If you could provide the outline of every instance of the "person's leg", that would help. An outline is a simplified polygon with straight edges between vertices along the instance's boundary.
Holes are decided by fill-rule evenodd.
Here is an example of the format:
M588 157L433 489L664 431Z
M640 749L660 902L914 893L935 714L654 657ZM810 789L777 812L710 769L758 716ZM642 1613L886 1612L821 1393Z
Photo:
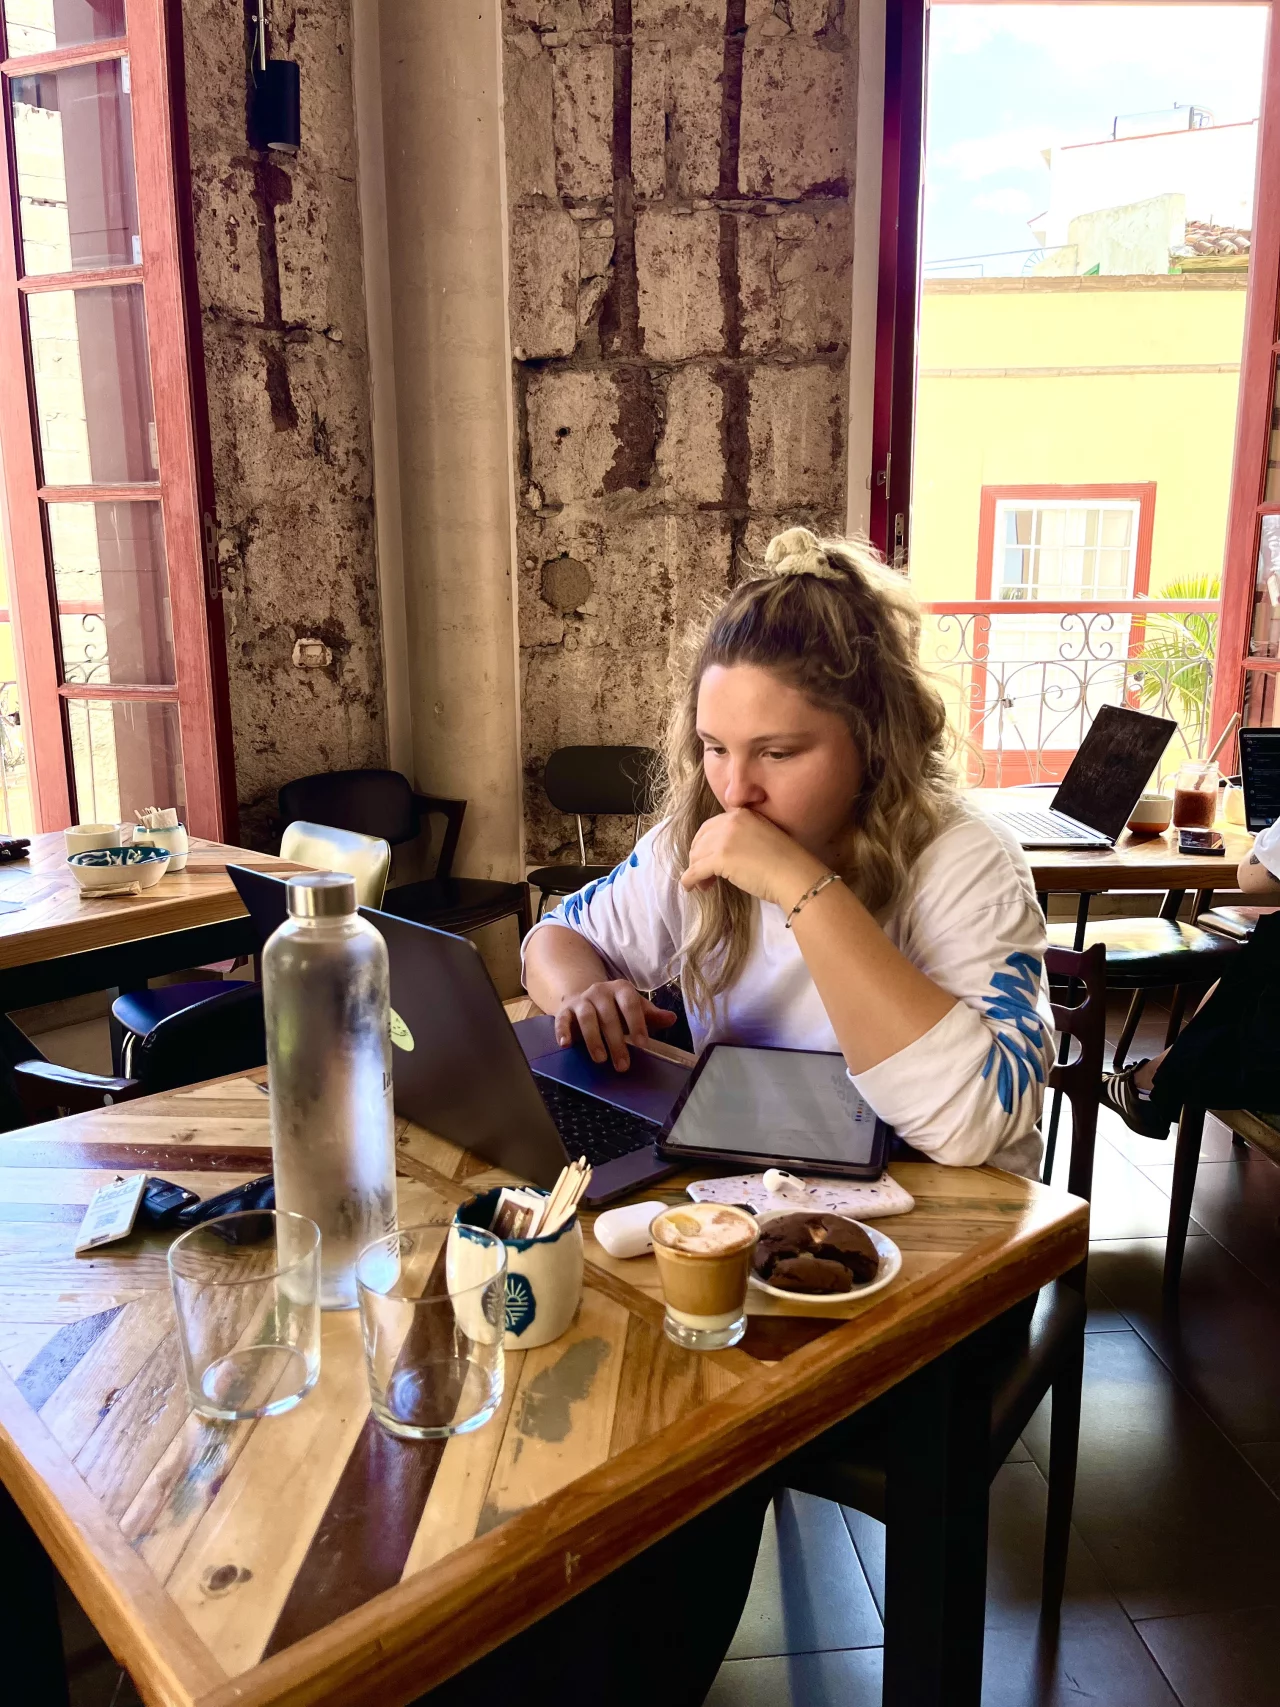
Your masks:
M772 1483L763 1479L732 1494L450 1680L419 1698L412 1707L476 1707L476 1703L514 1699L555 1700L558 1707L633 1707L700 1707L732 1640L748 1595Z
M1155 1093L1156 1076L1181 1041L1177 1038L1174 1043L1154 1057L1137 1062L1119 1072L1104 1073L1101 1102L1119 1115L1131 1129L1143 1136L1165 1138L1180 1109L1181 1099ZM1197 1005L1196 1016L1200 1014L1218 990L1220 981L1215 981Z

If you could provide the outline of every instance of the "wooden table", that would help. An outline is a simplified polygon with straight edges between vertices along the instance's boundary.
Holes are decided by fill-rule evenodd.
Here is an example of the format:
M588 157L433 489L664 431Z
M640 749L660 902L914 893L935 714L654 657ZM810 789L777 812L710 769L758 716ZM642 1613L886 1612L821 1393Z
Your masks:
M1234 890L1236 866L1252 851L1254 836L1244 828L1218 823L1226 845L1223 857L1190 856L1178 854L1176 829L1155 837L1138 837L1125 830L1113 848L1089 850L1045 849L1026 850L1036 889L1041 892L1097 893L1114 890ZM1044 810L1051 796L1048 790L972 790L973 796L980 804Z
M293 1413L260 1423L214 1424L191 1415L181 1374L165 1268L166 1236L144 1233L117 1251L76 1260L72 1240L89 1194L119 1169L146 1169L210 1195L269 1166L267 1106L258 1073L0 1136L0 1478L150 1707L255 1707L268 1703L393 1707L454 1672L951 1347L1085 1255L1088 1209L1078 1200L997 1171L904 1164L894 1170L916 1197L915 1211L886 1225L906 1257L900 1277L881 1295L829 1317L754 1316L740 1348L699 1357L665 1341L652 1260L612 1263L588 1237L586 1290L576 1324L552 1346L507 1357L505 1400L491 1424L444 1444L399 1442L371 1420L355 1315L326 1315L319 1386ZM444 1211L503 1175L444 1141L402 1121L397 1128L402 1223Z
M53 832L32 837L29 860L0 866L0 1012L114 987L137 987L151 977L255 951L259 943L226 868L228 862L285 872L303 869L267 855L227 845L195 839L184 872L165 876L155 887L132 897L84 899L68 867L63 833Z

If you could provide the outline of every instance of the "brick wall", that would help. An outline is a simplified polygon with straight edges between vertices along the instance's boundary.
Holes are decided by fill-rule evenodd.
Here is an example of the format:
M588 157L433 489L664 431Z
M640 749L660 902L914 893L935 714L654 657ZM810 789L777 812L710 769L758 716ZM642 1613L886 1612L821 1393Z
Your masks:
M778 527L801 521L839 531L844 518L855 73L851 23L840 0L506 0L504 50L518 499L519 607L528 858L534 862L576 847L570 822L551 811L539 786L547 753L572 742L658 742L668 693L671 643L693 614L725 591ZM594 828L598 858L613 857L626 842L627 826L603 819Z
M244 11L230 0L184 0L184 32L198 268L210 412L242 837L261 846L272 837L275 794L281 783L308 772L386 762L385 711L374 544L368 367L351 85L349 0L267 0L269 36L275 56L296 58L301 66L302 146L296 157L249 150L245 141L246 37Z

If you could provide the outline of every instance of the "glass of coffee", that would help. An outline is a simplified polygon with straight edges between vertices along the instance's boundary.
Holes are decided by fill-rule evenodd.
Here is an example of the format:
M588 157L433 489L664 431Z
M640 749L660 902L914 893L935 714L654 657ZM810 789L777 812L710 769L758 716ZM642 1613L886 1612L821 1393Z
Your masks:
M649 1226L665 1301L664 1332L675 1344L697 1351L720 1350L738 1343L746 1329L745 1301L752 1254L760 1233L754 1215L735 1206L710 1203L693 1203L664 1210Z
M1188 761L1180 766L1175 781L1173 813L1173 825L1178 828L1208 828L1213 825L1218 811L1219 769L1214 762Z

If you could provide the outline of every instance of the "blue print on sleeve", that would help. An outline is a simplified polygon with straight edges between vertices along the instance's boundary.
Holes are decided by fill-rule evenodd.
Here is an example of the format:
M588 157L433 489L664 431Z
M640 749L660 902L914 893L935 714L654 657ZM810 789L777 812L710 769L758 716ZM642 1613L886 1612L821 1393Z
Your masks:
M991 978L992 993L984 998L985 1009L994 1021L1013 1028L1013 1034L1002 1034L993 1041L981 1073L984 1080L997 1071L997 1091L1003 1111L1012 1113L1015 1096L1023 1096L1033 1080L1042 1085L1044 1078L1044 1025L1036 1007L1041 969L1040 958L1020 950L1007 956L1004 969Z
M639 868L639 856L634 850L625 861L621 862L604 877L593 880L581 890L569 896L547 916L549 921L563 923L575 928L580 924L584 910L598 891L611 885L626 867Z

